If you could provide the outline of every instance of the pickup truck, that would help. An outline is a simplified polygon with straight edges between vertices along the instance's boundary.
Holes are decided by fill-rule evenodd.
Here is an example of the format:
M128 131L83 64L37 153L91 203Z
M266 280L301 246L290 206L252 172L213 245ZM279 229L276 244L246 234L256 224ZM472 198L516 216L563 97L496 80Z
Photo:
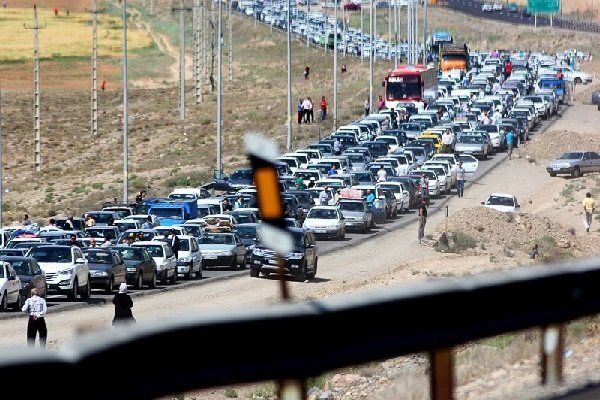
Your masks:
M566 152L557 159L550 162L546 167L547 172L553 177L560 174L568 174L575 178L587 173L594 172L600 172L600 156L597 152L581 151Z

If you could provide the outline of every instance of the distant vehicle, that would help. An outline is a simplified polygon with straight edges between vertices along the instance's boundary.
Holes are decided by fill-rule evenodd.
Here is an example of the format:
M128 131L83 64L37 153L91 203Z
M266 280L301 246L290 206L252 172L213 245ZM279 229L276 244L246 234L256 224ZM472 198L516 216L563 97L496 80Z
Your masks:
M104 290L106 294L111 294L115 288L126 281L126 267L122 258L117 253L105 248L91 248L83 250L83 253L88 262L88 266L90 270L92 288L99 288Z
M594 91L592 95L592 104L594 104L598 106L598 110L600 111L600 90L598 91Z
M395 109L402 105L400 103L408 102L420 109L424 108L425 96L425 91L437 91L438 82L437 75L437 68L420 66L401 66L390 72L385 79L385 92L386 107Z
M165 283L168 281L173 285L177 280L177 260L170 246L164 242L155 240L153 241L141 241L133 243L132 246L145 248L155 261L157 267L156 270L157 279Z
M338 206L343 215L346 220L346 230L358 230L363 233L368 233L373 225L373 214L363 199L340 199Z
M481 159L487 159L488 156L491 150L489 145L486 142L483 137L474 135L462 135L457 141L455 148L455 152L460 153L465 153L477 157Z
M489 3L484 3L482 6L481 10L484 12L492 12L493 10L493 5Z
M504 4L500 3L497 2L493 4L493 10L496 11L502 11L503 9L503 5Z
M517 212L520 207L516 197L514 195L501 193L492 193L485 202L481 202L481 204L488 208L491 208L501 212Z
M37 263L35 259L29 257L19 256L1 256L0 260L9 263L15 271L21 282L21 292L22 302L24 303L26 299L31 296L31 289L36 288L42 291L41 296L42 297L46 298L47 288L45 275Z
M246 248L239 237L233 233L206 233L198 239L199 246L203 257L203 264L205 267L220 266L227 266L234 270L246 268L247 263Z
M13 307L15 311L20 310L22 305L21 288L21 282L16 272L11 265L11 264L5 261L0 261L0 311L6 311L9 306Z
M517 4L515 3L509 3L507 7L507 11L511 13L517 13L519 10L519 8Z
M337 206L316 206L311 209L307 215L303 225L304 228L312 230L314 234L323 237L341 240L345 240L345 219Z
M199 278L202 277L202 255L195 237L186 235L178 235L180 242L177 261L177 273L184 276L188 279L192 279L194 276Z
M565 153L555 160L551 161L546 168L547 172L553 177L557 175L562 175L566 174L571 175L574 179L586 173L596 172L600 172L600 155L595 152L577 151L575 152L569 152Z
M144 284L148 285L149 288L155 288L157 279L156 275L157 267L154 260L145 248L123 245L119 245L108 248L115 251L122 257L126 267L127 274L126 275L127 283L132 285L136 289L141 289Z

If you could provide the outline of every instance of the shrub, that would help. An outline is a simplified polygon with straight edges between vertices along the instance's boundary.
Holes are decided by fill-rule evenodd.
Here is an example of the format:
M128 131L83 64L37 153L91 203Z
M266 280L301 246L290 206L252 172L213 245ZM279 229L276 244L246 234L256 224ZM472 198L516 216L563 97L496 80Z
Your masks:
M236 390L231 388L227 388L225 391L224 395L228 398L238 398L238 395Z

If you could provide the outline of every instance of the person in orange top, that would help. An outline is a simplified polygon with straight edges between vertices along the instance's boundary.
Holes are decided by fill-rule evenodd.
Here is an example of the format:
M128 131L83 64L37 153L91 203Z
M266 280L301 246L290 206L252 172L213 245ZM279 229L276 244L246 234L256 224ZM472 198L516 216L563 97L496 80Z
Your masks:
M324 121L326 119L327 115L327 106L328 104L325 98L325 96L322 96L320 105L321 109L321 113L320 117L321 121Z

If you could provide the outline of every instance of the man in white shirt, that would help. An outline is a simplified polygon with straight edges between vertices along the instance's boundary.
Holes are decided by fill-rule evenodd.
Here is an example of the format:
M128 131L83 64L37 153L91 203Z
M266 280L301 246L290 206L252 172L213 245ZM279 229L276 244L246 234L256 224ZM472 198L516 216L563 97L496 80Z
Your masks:
M387 173L384 168L382 164L381 166L377 173L377 182L383 182L387 180Z
M319 193L319 197L320 205L328 205L329 203L329 198L328 187L326 186L325 185L324 190Z
M38 295L40 289L36 288L32 288L32 297L28 298L21 310L29 314L29 318L27 330L27 340L29 345L33 346L35 343L36 336L39 332L40 345L43 349L46 346L47 330L45 322L45 316L47 309L46 301Z
M444 153L451 153L452 151L452 147L454 139L449 129L447 129L442 136L442 143L443 147L441 152Z
M312 104L308 98L303 101L302 105L304 112L304 123L309 123L310 121L310 115L309 117L310 112L312 109Z

